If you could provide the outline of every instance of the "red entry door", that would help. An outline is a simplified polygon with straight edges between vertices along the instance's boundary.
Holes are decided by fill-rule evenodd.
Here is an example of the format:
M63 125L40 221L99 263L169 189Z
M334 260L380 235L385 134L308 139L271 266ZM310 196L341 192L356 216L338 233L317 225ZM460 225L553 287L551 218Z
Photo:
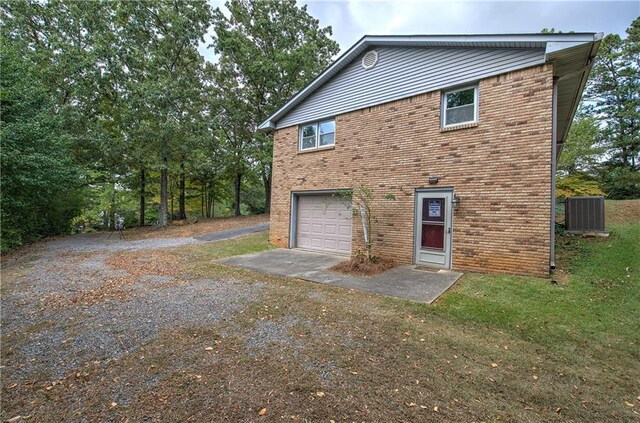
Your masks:
M449 191L444 192L440 191L417 193L416 222L416 264L448 268L450 267L451 225L451 205L452 193Z

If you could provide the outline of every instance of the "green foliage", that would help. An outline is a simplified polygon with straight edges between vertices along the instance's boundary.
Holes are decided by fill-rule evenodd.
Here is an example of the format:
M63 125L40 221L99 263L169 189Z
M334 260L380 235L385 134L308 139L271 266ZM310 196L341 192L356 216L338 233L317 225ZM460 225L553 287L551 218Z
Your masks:
M153 197L159 181L164 217L168 209L167 202L177 188L172 180L184 175L184 203L197 194L188 191L190 184L186 179L192 174L207 192L220 191L212 187L223 183L216 177L216 182L202 181L204 175L198 159L215 155L216 148L207 143L215 129L209 117L216 111L207 108L204 98L206 81L204 60L196 49L211 24L211 9L205 1L184 0L175 2L94 1L90 2L40 1L5 2L0 5L2 16L2 43L12 47L16 56L30 66L43 98L38 119L42 131L62 142L47 159L55 160L60 154L65 170L78 170L65 180L65 186L81 187L77 192L84 207L81 211L51 202L49 211L52 216L66 216L69 212L78 224L102 227L117 214L126 217L128 227L134 224L137 204L141 223L159 221L157 208L152 206L145 217L147 197ZM3 163L16 164L11 147L16 126L5 126L3 130ZM3 216L3 230L7 233L20 233L11 217ZM48 225L45 232L34 231L39 237L68 229L59 225ZM10 174L4 171L3 185L8 186ZM3 65L12 61L3 53ZM23 165L18 172L28 172Z
M582 113L576 116L564 144L558 163L557 168L559 172L570 175L581 172L583 173L592 171L596 165L599 156L604 152L604 148L598 146L600 139L600 130L598 126L598 121L595 117L586 115Z
M1 44L2 60L2 70L0 74L2 115L0 126L0 136L2 140L0 195L2 226L1 233L2 251L45 236L55 235L68 230L71 220L78 212L82 204L78 183L79 171L72 160L70 135L64 128L64 115L51 112L54 104L43 80L43 72L34 64L24 60L21 52L14 43L6 42Z
M608 35L602 40L598 56L592 70L587 92L588 99L595 104L589 108L590 113L601 122L603 144L606 149L607 157L606 166L611 167L624 167L635 173L639 170L640 148L640 50L638 35L640 28L640 18L636 18L627 31L627 38L623 40L619 35L613 34ZM621 173L626 175L631 173Z
M597 181L582 174L570 174L572 175L556 178L556 198L563 198L575 196L604 196L605 192L601 188Z
M244 190L243 203L246 207L246 210L251 214L261 214L265 213L265 193L259 184L252 183L247 185Z
M558 197L562 198L569 195L600 195L601 188L610 199L640 198L640 190L638 186L640 164L640 18L636 18L627 30L627 36L625 40L616 34L611 34L604 37L589 79L581 108L573 123L558 162L558 174L565 177L558 180ZM542 33L554 33L553 29L544 29Z
M605 168L602 172L602 176L601 177L604 190L611 199L629 199L640 198L640 172L626 167L617 167Z

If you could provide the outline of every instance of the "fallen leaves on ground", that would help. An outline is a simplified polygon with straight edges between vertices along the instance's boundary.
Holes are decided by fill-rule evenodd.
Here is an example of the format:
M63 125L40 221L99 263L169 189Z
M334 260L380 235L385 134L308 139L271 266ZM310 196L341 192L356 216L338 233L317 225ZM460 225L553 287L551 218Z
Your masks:
M186 223L170 225L166 227L154 227L134 228L125 231L125 239L130 240L156 238L191 237L215 232L257 225L269 221L269 215L254 215L250 216L244 216L205 218L199 218Z
M180 270L180 265L185 259L175 253L159 250L148 250L146 251L127 251L118 253L113 255L106 260L106 264L117 269L125 270L130 274L135 276L150 275L156 275L169 276L176 275Z

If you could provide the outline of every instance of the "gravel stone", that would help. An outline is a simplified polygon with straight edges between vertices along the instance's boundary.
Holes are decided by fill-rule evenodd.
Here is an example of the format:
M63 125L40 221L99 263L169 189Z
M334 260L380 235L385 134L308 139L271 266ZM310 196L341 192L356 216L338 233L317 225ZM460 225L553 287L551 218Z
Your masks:
M260 283L249 284L232 280L203 279L189 280L179 276L147 275L139 277L121 288L128 294L121 298L110 298L88 305L69 301L84 292L99 288L107 280L132 276L127 271L110 267L105 262L113 252L172 247L202 242L192 238L154 239L131 241L107 240L105 234L90 234L67 237L36 245L37 254L31 255L29 260L19 259L10 264L12 279L3 282L3 294L1 300L0 330L5 351L2 364L11 370L8 379L16 382L50 377L52 381L63 378L69 371L95 361L108 362L136 351L159 336L162 331L187 327L223 327L237 312L251 302L260 299L264 284Z

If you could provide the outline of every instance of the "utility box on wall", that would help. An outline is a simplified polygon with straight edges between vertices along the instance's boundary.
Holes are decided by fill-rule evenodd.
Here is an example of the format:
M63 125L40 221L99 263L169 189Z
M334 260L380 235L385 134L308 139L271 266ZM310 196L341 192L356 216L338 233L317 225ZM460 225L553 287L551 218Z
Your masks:
M566 198L565 207L565 231L572 233L599 232L605 232L605 220L604 197L600 196L594 196L592 197L572 197Z

